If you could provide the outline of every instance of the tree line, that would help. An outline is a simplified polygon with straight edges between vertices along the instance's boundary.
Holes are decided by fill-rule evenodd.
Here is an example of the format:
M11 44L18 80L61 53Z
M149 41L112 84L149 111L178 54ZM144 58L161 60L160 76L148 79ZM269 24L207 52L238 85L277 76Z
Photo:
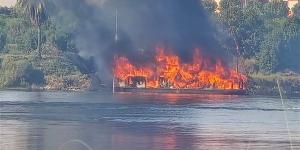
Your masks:
M239 0L221 0L219 8L214 0L203 0L203 5L210 14L222 28L224 32L227 32L233 44L224 46L225 47L230 50L234 50L238 48L238 56L245 60L253 60L255 65L259 68L259 71L266 73L271 73L288 70L299 72L300 70L300 18L300 13L299 4L297 4L291 11L283 0L274 0L266 3L259 0L249 0L244 4Z
M300 10L298 4L290 11L283 0L274 0L270 2L264 3L259 0L248 0L246 4L242 4L240 0L221 0L219 8L214 0L199 0L206 10L219 30L229 36L224 37L220 37L220 42L225 49L246 61L252 62L251 67L257 67L260 72L267 73L271 73L288 70L300 72L300 64L298 59L300 58ZM48 44L53 45L63 52L76 52L75 42L76 32L76 20L70 13L62 11L55 14L65 20L59 20L54 16L49 16L49 10L51 5L51 1L43 0L18 0L16 6L12 8L0 7L0 53L5 54L32 54L40 58L42 57L42 47Z

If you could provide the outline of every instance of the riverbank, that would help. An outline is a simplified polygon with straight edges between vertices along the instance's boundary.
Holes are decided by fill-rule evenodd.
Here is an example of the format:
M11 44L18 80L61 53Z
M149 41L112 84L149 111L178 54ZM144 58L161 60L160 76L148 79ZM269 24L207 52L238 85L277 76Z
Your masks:
M98 79L96 75L92 73L82 71L83 66L85 65L83 61L79 59L77 54L73 53L63 53L55 55L45 54L42 58L38 58L33 55L20 55L4 54L0 54L0 89L18 90L33 91L84 91L93 90L99 87L101 83L100 79Z
M35 58L34 55L23 56L19 55L0 55L0 89L34 91L87 91L101 89L105 86L101 82L101 81L95 73L85 73L82 68L86 68L83 61L79 59L77 55L73 53L63 53L56 55L43 55L42 59ZM277 83L277 79L279 81L282 91L285 96L298 97L300 96L300 74L292 73L280 73L265 75L258 73L254 73L249 75L248 74L247 93L249 95L258 95L275 96L279 95Z
M298 74L277 73L277 74L266 75L260 74L254 74L249 76L247 90L247 94L252 95L260 95L277 96L279 95L279 91L277 82L278 80L279 86L284 96L299 97L300 95L300 75Z
M246 92L247 95L275 96L279 96L279 92L277 83L277 79L284 97L300 97L300 75L294 76L276 75L255 75L249 76L248 81ZM102 88L93 88L93 81L87 76L82 77L78 77L72 76L74 77L49 77L45 85L41 86L35 86L35 85L28 87L18 87L2 88L2 90L26 91L71 91L75 92L86 91L92 91L101 89L105 89L105 85L101 85Z
M59 76L46 76L45 79L45 83L41 85L35 85L35 84L24 86L13 86L0 88L0 90L20 91L71 91L75 92L86 91L91 91L96 90L100 88L101 84L98 84L97 88L94 84L91 83L93 82L91 78L87 75L71 75L69 76L63 76L65 77Z

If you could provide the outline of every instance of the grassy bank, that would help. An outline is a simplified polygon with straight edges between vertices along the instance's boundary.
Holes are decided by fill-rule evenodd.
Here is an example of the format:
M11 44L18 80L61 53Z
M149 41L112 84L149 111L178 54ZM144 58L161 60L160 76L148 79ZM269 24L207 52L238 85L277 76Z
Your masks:
M80 91L87 90L91 89L91 81L88 75L81 73L80 69L76 65L70 56L71 54L62 54L58 56L52 56L46 55L41 59L36 58L34 55L20 55L2 54L0 57L0 88L5 89L19 88L26 89L31 89L54 90L67 90Z
M247 90L248 94L253 95L263 95L278 96L279 94L278 86L277 84L277 80L279 81L280 87L282 91L285 96L300 96L300 76L299 74L289 73L279 73L267 75L262 74L258 73L259 74L253 74L249 76L249 78Z

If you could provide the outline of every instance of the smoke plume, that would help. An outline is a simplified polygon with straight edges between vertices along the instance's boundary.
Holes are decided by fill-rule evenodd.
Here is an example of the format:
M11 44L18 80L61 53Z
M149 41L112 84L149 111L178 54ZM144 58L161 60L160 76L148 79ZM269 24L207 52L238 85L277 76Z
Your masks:
M224 56L224 52L216 40L217 32L210 20L199 0L55 0L55 3L59 10L69 11L75 16L79 23L76 29L76 46L81 56L85 58L93 58L99 70L103 76L110 77L113 60L115 55L124 55L131 61L136 64L142 64L153 60L152 58L155 52L155 46L160 45L172 50L184 61L188 61L192 59L193 51L196 48L200 48L204 56L213 57L220 57ZM118 40L115 39L116 9L118 13Z

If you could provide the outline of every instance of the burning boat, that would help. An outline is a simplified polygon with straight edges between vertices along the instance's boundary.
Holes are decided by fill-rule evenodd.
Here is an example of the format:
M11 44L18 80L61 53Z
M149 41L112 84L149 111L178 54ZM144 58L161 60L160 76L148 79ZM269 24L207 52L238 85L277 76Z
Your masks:
M203 57L200 49L195 49L192 62L184 63L178 56L173 53L168 51L163 47L157 47L155 57L153 62L145 64L141 66L136 66L130 62L128 58L123 56L115 56L115 62L113 71L114 77L113 87L115 92L140 92L163 93L201 94L215 94L238 95L245 94L245 85L247 78L236 70L226 66L221 59Z

